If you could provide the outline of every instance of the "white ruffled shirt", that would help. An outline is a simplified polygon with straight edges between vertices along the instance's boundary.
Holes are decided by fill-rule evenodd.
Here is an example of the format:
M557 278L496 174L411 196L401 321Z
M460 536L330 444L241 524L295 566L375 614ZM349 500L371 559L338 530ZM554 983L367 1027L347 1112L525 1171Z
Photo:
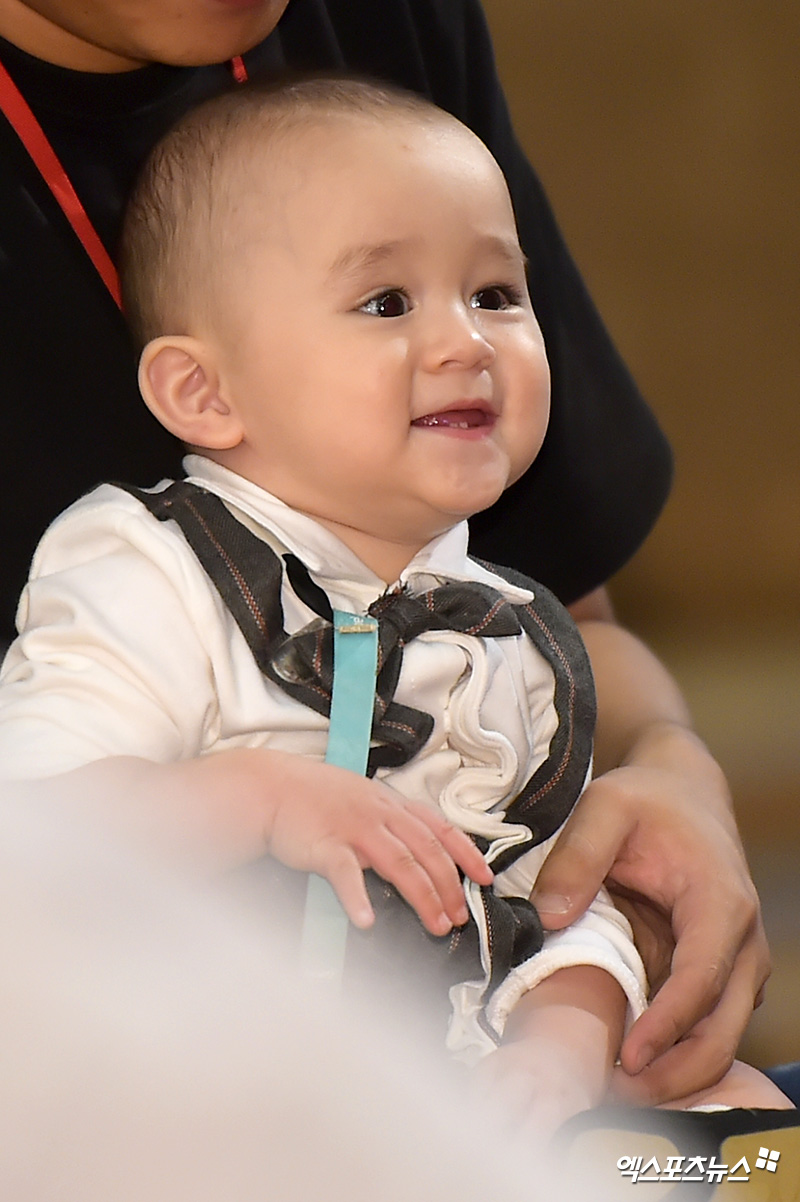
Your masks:
M324 760L328 720L285 694L261 674L241 632L174 522L160 522L129 494L104 484L69 508L52 525L38 546L17 615L18 637L9 650L0 677L0 775L7 780L45 778L111 755L131 755L169 763L238 747L275 748ZM527 828L503 823L505 808L546 757L556 725L553 671L527 637L483 639L453 631L426 631L406 647L395 700L431 714L435 725L427 743L409 764L377 773L403 795L438 806L455 826L489 840L488 860L528 836ZM360 614L387 588L334 534L257 486L201 456L186 457L188 480L220 496L235 516L279 553L296 554L336 608ZM586 914L565 931L547 934L542 951L512 971L490 997L485 1016L498 1035L519 996L558 969L578 964L598 965L617 978L629 999L629 1022L645 1007L646 979L628 924L602 890ZM515 605L532 596L467 558L467 523L461 523L422 548L398 581L419 593L450 579L489 583ZM463 1060L475 1061L496 1046L478 1021L486 980L454 985L448 1047ZM494 881L499 895L528 896L553 840L528 850ZM292 634L316 617L284 581L282 596L285 629ZM476 914L475 887L466 881L467 902Z

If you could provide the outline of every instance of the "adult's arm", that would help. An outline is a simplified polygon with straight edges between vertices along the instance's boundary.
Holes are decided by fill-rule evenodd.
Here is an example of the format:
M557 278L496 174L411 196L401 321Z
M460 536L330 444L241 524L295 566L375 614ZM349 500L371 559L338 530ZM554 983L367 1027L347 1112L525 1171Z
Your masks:
M583 911L603 877L634 928L654 994L650 1009L636 1022L624 1042L615 1086L621 1097L649 1104L677 1097L715 1081L727 1070L769 973L769 957L757 899L734 820L728 788L721 770L693 730L685 703L669 673L643 644L614 622L607 596L601 592L574 607L592 662L598 692L597 777L585 793L539 877L536 898L545 926L559 930Z

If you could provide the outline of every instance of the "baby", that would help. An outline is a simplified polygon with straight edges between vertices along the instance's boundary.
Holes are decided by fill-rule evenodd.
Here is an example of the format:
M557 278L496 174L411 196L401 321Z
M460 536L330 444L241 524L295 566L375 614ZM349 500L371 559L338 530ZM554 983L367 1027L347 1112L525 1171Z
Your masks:
M314 79L219 97L184 119L153 154L131 203L124 241L123 283L127 314L143 347L139 381L150 411L189 448L185 479L145 492L106 484L70 508L49 530L36 553L0 689L0 762L6 779L42 778L102 760L122 772L151 772L153 796L181 791L220 816L243 862L267 851L291 867L328 876L356 928L412 916L391 947L406 964L440 961L450 1009L447 1044L456 1056L505 1082L555 1122L603 1099L625 1028L645 1006L645 975L626 922L603 893L575 926L545 937L528 897L548 850L586 781L590 768L594 698L588 661L567 612L537 584L467 557L467 517L489 506L529 467L545 439L549 401L548 369L504 177L484 145L457 120L419 98L358 81ZM333 609L378 618L380 646L368 778L324 765L330 708ZM318 764L319 790L296 789L295 765ZM366 890L363 869L375 869L395 890ZM767 1084L750 1104L778 1105ZM257 791L266 774L272 781L269 797ZM194 771L212 758L220 773Z

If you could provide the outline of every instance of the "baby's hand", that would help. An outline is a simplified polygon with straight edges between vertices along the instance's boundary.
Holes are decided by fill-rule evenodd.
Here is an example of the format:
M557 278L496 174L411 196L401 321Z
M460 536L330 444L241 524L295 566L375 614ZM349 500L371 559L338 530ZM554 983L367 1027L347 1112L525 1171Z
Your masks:
M82 807L93 807L93 821L105 820L130 839L179 858L179 862L204 873L226 871L261 858L266 850L290 867L323 875L330 881L353 924L367 928L375 920L361 871L369 866L395 886L431 933L441 936L468 918L458 867L479 884L490 885L494 876L470 838L447 822L437 810L407 800L386 785L299 755L263 748L234 748L164 765L133 757L113 757L91 763L61 777L27 785L27 794L51 799L55 788L61 805L71 799Z
M371 868L396 887L432 934L442 936L469 918L457 867L481 885L489 885L494 877L484 858L466 834L452 826L436 809L408 800L381 782L363 778L341 768L292 757L296 762L287 774L295 780L285 782L267 834L268 852L290 867L321 874L330 881L352 923L366 929L374 922L374 913L368 897L362 869Z

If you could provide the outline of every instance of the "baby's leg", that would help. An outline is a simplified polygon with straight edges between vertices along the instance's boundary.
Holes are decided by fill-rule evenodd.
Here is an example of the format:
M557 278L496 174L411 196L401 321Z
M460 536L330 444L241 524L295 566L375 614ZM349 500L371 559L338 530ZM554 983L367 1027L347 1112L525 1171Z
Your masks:
M778 1109L793 1109L793 1103L772 1081L757 1069L742 1062L736 1060L729 1070L717 1084L666 1104L660 1108L685 1110L697 1107L709 1107L714 1106L736 1108Z

